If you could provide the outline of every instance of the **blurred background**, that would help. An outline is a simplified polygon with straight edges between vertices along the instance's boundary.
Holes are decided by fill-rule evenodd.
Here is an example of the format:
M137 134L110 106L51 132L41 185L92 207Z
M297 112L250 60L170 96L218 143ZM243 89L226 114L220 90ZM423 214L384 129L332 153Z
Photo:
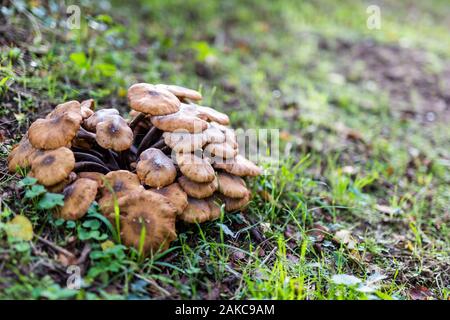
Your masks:
M302 233L319 224L331 233L343 226L358 234L361 243L373 259L359 261L362 274L383 269L396 284L389 293L407 297L448 297L448 270L450 182L450 36L450 6L447 0L421 1L288 1L207 1L185 0L153 1L0 1L0 23L0 126L3 200L15 194L7 187L15 180L6 173L5 160L9 150L36 118L45 114L55 105L65 100L95 98L100 107L115 107L127 113L126 90L134 82L171 83L202 90L203 103L228 113L235 128L280 128L282 162L273 178L259 181L254 189L267 193L258 193L250 210L253 216L274 226L271 232L283 235L292 221L288 212L297 212L299 205L322 208L303 212ZM337 263L336 247L324 250L325 257ZM201 293L188 290L180 296L197 298ZM259 298L271 297L269 290Z

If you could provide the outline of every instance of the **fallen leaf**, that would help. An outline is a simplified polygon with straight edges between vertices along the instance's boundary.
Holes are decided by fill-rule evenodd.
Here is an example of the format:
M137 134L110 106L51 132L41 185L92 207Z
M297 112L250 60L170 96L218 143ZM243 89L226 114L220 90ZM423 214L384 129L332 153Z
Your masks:
M115 246L114 242L111 241L111 240L107 240L102 243L101 242L101 247L103 251L107 251L106 250Z
M338 275L333 275L331 279L332 282L339 285L354 286L359 284L362 282L361 279L358 278L352 275L344 274L336 274Z
M419 286L414 288L409 291L409 296L410 294L411 299L416 300L427 300L430 298L432 298L432 294L430 290L427 288L423 286Z
M17 239L26 241L30 241L33 237L33 228L31 223L29 219L24 216L20 215L16 215L12 220L7 223L7 227L6 231L9 237Z
M376 206L375 204L375 209L383 213L389 214L390 215L397 214L400 210L397 208L393 208L385 205L381 205L377 204Z
M343 229L335 233L335 235L333 238L334 241L342 245L345 245L347 248L351 250L356 248L357 243L356 239L352 236L350 231L348 230Z

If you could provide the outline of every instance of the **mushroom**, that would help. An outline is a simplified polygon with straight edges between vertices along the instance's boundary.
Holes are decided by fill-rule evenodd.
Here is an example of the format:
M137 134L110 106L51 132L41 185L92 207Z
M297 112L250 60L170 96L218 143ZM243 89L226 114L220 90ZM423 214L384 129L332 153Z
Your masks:
M220 207L214 202L213 198L203 199L197 199L188 197L188 204L187 206L181 215L179 215L179 219L189 223L201 223L207 221L214 220L220 217Z
M29 167L34 156L34 154L37 149L34 148L29 141L27 136L25 136L21 139L20 143L15 145L10 152L7 159L8 163L8 170L11 172L16 172L17 168L20 167L24 168Z
M186 104L182 104L179 111L168 115L160 116L152 116L151 121L154 126L162 130L171 132L179 130L184 130L191 133L195 133L204 131L208 127L208 123L204 120L197 116L200 114L195 110L195 107Z
M225 142L226 138L225 134L214 124L209 122L208 127L204 132L203 130L202 134L206 143L221 143Z
M172 206L167 198L152 191L147 190L127 195L118 201L120 212L121 237L124 244L139 249L141 244L142 235L145 235L143 243L143 252L148 253L166 250L172 241L177 237L175 229L176 209Z
M130 107L135 110L149 115L156 116L165 115L177 112L179 110L180 102L178 98L174 94L167 90L167 89L150 84L144 83L139 83L131 86L128 90L128 99Z
M46 117L46 119L54 118L68 112L73 112L81 115L81 106L79 102L74 100L70 101L57 105L54 110L49 113Z
M89 99L81 102L80 107L80 112L82 116L83 119L86 119L90 117L94 114L95 102L93 99Z
M246 185L243 179L237 176L222 172L218 173L218 188L219 192L228 197L233 198L242 198L246 196L248 192Z
M227 125L230 123L229 118L226 114L220 112L212 108L193 104L190 104L191 107L195 108L196 112L198 113L198 117L206 121L215 122L216 122L222 125Z
M104 176L104 185L101 189L101 197L98 202L102 213L109 218L113 219L114 198L119 199L124 196L144 190L143 186L140 184L139 179L137 175L126 170L119 170L110 172Z
M225 143L210 143L204 148L204 152L205 152L207 157L222 159L230 159L234 158L237 154L237 150L232 148L229 144Z
M72 140L76 135L82 119L80 113L70 112L58 114L50 118L36 120L30 127L28 131L28 137L30 142L35 148L48 150L55 149L69 145Z
M237 155L233 160L227 160L223 162L214 162L214 168L218 169L222 169L234 175L241 176L257 176L262 173L262 169L257 166L253 163L241 155Z
M164 196L169 199L170 203L174 206L177 212L177 214L181 214L184 210L188 204L187 197L187 195L183 190L178 183L175 182L165 187L158 189L151 189L152 191L160 194Z
M83 127L87 130L94 132L96 131L97 124L98 124L111 118L121 117L120 116L119 112L117 109L111 108L106 108L108 109L103 109L99 110L94 113L88 118L83 122Z
M63 180L62 181L50 186L46 186L47 191L54 193L59 193L63 191L66 186L73 182L77 179L77 174L74 172L70 172L68 176Z
M149 186L158 188L163 187L170 184L175 180L177 172L175 167L171 159L164 154L161 150L153 148L149 148L143 152L140 156L140 160L137 164L136 171L138 176L142 183L144 183Z
M232 198L219 194L218 197L223 201L225 205L225 209L227 212L231 212L239 210L245 207L249 202L251 197L251 193L247 189L247 192L244 197L240 198Z
M209 182L213 181L215 177L215 173L213 168L209 162L205 159L203 159L198 156L194 154L188 153L176 153L176 160L181 172L187 177L193 181L202 183Z
M70 172L74 169L75 163L74 155L71 150L65 147L61 147L53 150L40 150L35 152L35 156L31 163L31 170L30 175L36 178L43 186L52 186L62 181L69 176Z
M101 173L97 172L91 172L87 171L89 172L80 172L78 175L79 178L83 178L92 180L96 182L99 188L103 188L104 186L105 175Z
M96 127L96 140L98 144L102 147L106 149L111 149L117 151L123 151L129 149L132 144L133 139L133 135L132 131L128 126L125 120L119 116L114 117L110 117L104 121L98 123Z
M77 220L83 217L86 213L89 207L95 199L97 192L98 185L95 181L90 179L84 178L79 178L73 183L66 187L63 192L64 198L64 203L63 207L56 211L56 215L58 218L62 218L66 220Z
M194 198L201 199L206 198L212 195L217 190L218 186L218 182L216 178L212 182L201 183L195 182L191 180L185 176L178 177L178 182L183 189L189 196Z
M189 152L189 153L202 148L205 143L206 137L201 133L196 133L182 132L176 131L174 132L165 132L163 135L164 140L166 145L176 152L184 153Z
M176 85L156 84L158 85L154 85L158 88L163 88L169 91L176 96L181 99L188 99L196 101L202 99L202 95L198 91L186 88L181 86Z

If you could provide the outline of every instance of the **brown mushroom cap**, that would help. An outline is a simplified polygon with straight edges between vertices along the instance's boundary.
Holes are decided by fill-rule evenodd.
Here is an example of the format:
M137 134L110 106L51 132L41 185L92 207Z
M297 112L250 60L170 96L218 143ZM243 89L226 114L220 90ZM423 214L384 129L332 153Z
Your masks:
M50 192L55 193L59 193L63 191L65 187L72 183L73 182L77 179L77 174L74 172L70 172L68 176L65 179L58 183L54 185L48 186L46 186L47 191Z
M212 122L216 122L223 125L228 125L230 122L229 117L225 114L218 111L212 108L204 106L194 105L196 104L191 104L191 106L195 107L195 108L198 113L198 117L206 121Z
M221 143L225 142L226 137L224 133L215 125L209 122L208 127L205 131L201 132L203 134L205 143Z
M225 209L227 212L231 212L239 210L245 207L250 202L251 196L251 192L247 190L247 192L244 197L240 198L232 198L219 194L218 196L225 204Z
M151 117L151 121L154 126L161 130L171 132L179 130L183 130L192 133L196 133L204 131L208 127L208 123L204 120L198 117L199 113L196 111L195 106L185 104L181 104L179 111L175 113L163 116L155 116Z
M192 181L201 183L210 182L215 179L215 173L213 168L209 162L205 159L203 159L193 154L189 153L177 153L176 156L177 163L179 167L181 172Z
M224 195L231 198L241 198L245 197L248 192L245 182L242 178L224 172L220 172L218 175L218 190Z
M47 119L38 119L31 125L28 131L28 137L31 143L35 148L48 150L66 146L70 143L75 136L79 128L82 119L80 113L70 112L66 112Z
M154 116L158 116L165 115L177 112L179 110L180 102L178 98L174 94L167 90L167 89L150 84L144 83L139 83L131 86L128 90L128 100L131 108L138 111Z
M220 217L220 208L213 200L213 198L201 199L197 199L188 197L188 204L187 206L181 215L179 215L179 219L189 223L201 223L207 221L214 220Z
M69 176L70 172L74 169L75 163L75 159L72 151L66 147L62 147L54 150L45 150L47 151L40 150L35 152L35 156L31 163L31 170L30 175L36 178L39 182L41 184L45 186L52 186L62 181Z
M188 204L187 197L187 195L183 190L178 183L175 182L165 187L158 189L151 189L152 191L160 194L164 196L169 199L170 203L174 206L177 211L177 214L181 214L184 210Z
M102 147L106 149L111 149L117 151L123 151L128 149L131 147L133 140L133 133L123 118L116 116L108 119L97 124L96 129L96 140L98 144Z
M98 185L95 181L88 179L84 178L80 178L70 185L64 189L63 193L64 195L64 206L60 209L56 211L56 216L63 219L68 220L77 220L83 217L86 213L89 207L95 199L97 192Z
M79 102L75 100L71 101L70 101L60 104L58 104L46 117L46 119L48 119L56 117L69 112L73 112L77 114L81 114L81 106Z
M173 183L176 177L176 169L171 159L164 154L161 150L154 148L150 148L141 153L140 160L137 164L136 171L138 176L142 182L151 187L157 187L155 188L163 187L172 183Z
M211 156L215 158L222 159L230 159L234 158L237 154L237 149L232 148L229 144L225 143L209 143L204 149L205 154L209 157Z
M257 166L249 160L242 156L238 154L233 160L227 160L223 162L218 162L214 163L214 168L218 169L222 169L234 175L239 176L257 176L262 174L262 169Z
M163 137L166 145L176 152L180 152L184 153L188 152L192 152L198 149L201 149L205 143L205 136L201 133L197 133L181 132L175 131L177 132L164 132Z
M156 84L158 85L154 85L159 88L163 88L169 91L176 96L181 99L188 99L196 101L202 99L202 95L198 91L180 86L176 85Z
M146 190L123 197L119 201L121 220L121 237L124 244L128 246L133 246L139 250L143 228L145 228L145 239L143 243L144 252L148 253L167 249L172 241L176 239L175 225L176 213L176 209L172 206L167 198L154 192Z
M92 180L96 182L99 188L101 188L104 186L105 176L104 174L97 172L79 172L78 175L79 178L84 178Z
M19 144L16 144L10 152L8 156L8 168L10 172L15 172L18 166L23 168L29 167L34 156L36 149L31 144L25 135L21 140Z
M83 127L87 130L94 132L95 132L97 124L112 118L120 117L119 111L116 109L112 108L108 108L106 109L101 109L92 114L92 115L83 121Z
M101 197L98 202L99 203L100 211L106 216L111 219L114 217L114 194L117 200L126 195L138 192L144 190L143 186L140 184L139 179L137 175L126 170L118 170L116 171L112 171L108 173L104 176L104 184L101 190Z
M210 182L202 183L195 182L191 180L185 176L178 177L178 182L183 189L189 196L194 198L201 199L206 198L212 195L216 191L218 187L218 183L217 178Z

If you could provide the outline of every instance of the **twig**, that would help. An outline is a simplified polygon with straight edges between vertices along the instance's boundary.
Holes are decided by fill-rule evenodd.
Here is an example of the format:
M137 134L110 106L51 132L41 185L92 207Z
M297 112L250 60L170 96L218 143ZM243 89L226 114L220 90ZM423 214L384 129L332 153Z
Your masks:
M166 297L171 296L171 293L165 289L160 286L156 281L150 278L147 278L143 276L136 273L135 272L135 276L138 278L143 280L151 285L160 291Z
M76 257L74 254L63 248L50 241L39 236L36 236L38 240L54 249L59 252L71 258L75 259Z

